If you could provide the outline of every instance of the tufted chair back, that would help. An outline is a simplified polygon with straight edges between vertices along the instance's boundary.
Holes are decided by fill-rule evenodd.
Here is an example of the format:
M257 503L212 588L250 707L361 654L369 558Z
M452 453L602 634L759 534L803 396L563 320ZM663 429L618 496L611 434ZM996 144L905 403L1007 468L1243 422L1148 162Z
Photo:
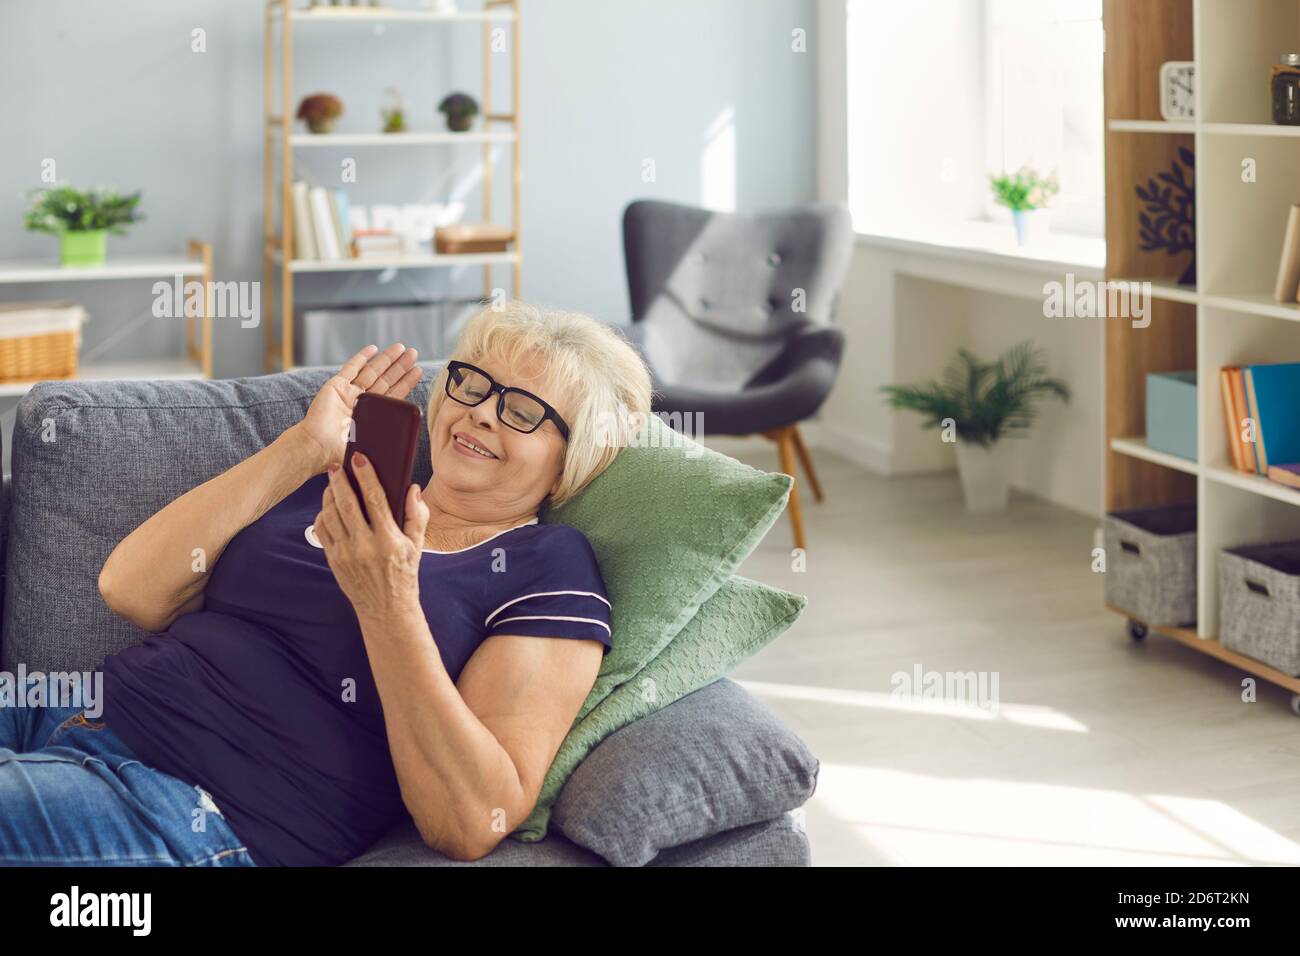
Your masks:
M781 354L788 341L811 325L829 325L852 248L852 225L846 208L826 202L752 215L716 212L662 201L636 201L624 213L624 241L634 332L658 381L703 390L733 392L746 388Z

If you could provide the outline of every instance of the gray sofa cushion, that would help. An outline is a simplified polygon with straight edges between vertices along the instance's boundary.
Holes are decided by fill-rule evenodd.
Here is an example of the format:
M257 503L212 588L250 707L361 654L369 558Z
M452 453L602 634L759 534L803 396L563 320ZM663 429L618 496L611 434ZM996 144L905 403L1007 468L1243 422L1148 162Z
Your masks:
M801 810L665 850L648 865L655 867L691 867L810 866L811 858ZM540 842L528 844L506 839L488 857L469 863L450 859L424 845L413 823L409 821L397 827L361 856L344 865L351 867L414 866L446 867L469 866L514 867L519 866L606 866L606 861L553 832Z
M125 535L174 498L243 460L298 420L332 369L302 369L290 373L217 381L93 382L42 382L19 402L14 428L11 483L7 500L3 628L0 632L0 669L95 670L104 657L139 642L146 634L107 609L97 591L97 575L109 553ZM800 831L779 821L770 829L693 841L681 860L691 865L718 863L807 862L807 841ZM526 845L509 839L479 863L564 864L603 861L563 838ZM408 820L356 862L450 863L422 843ZM429 477L427 433L422 429L414 480L425 483ZM410 398L424 408L436 365L421 362L427 374ZM658 767L660 755L642 750L633 762ZM636 723L620 732L635 739ZM576 797L583 786L568 786Z
M654 859L660 850L774 818L803 805L814 792L819 764L806 745L768 709L737 684L724 678L611 735L578 766L556 802L552 822L566 837L617 865L640 866Z

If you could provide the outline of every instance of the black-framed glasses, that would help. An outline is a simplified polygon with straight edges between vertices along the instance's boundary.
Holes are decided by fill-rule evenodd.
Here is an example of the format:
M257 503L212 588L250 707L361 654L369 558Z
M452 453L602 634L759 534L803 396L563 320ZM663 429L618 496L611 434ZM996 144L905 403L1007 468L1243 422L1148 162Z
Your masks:
M495 393L499 393L496 411L499 421L506 426L523 433L533 433L548 419L552 420L566 441L569 437L569 427L555 409L539 397L523 389L498 384L483 370L464 362L450 360L447 364L446 395L461 404L472 407L482 404Z

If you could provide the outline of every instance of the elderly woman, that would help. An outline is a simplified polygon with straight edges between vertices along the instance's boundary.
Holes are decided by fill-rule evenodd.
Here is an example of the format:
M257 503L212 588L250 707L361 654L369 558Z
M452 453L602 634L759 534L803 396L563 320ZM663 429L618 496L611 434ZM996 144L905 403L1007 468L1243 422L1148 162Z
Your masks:
M0 862L138 862L195 865L337 865L359 854L409 812L426 844L459 861L483 857L530 813L547 770L611 647L609 603L591 547L572 527L537 522L540 507L567 501L603 470L627 441L629 423L650 410L650 380L643 362L615 331L587 317L511 304L475 315L432 389L427 414L432 473L428 486L408 488L404 527L396 526L371 462L353 457L368 521L340 466L352 407L360 393L406 397L421 377L413 348L363 349L323 386L303 418L261 451L173 501L120 542L103 567L98 586L110 609L157 636L105 660L103 717L57 708L39 727L14 727L19 718L0 716L0 747L31 750L0 766Z

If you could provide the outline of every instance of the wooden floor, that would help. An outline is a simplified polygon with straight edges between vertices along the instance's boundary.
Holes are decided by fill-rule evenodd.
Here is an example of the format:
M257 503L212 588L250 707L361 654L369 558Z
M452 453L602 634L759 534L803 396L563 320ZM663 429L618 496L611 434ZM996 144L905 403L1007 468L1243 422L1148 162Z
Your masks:
M1120 618L1102 609L1102 577L1090 570L1095 521L1036 500L1017 496L1007 516L965 515L955 475L884 480L822 450L813 451L828 501L803 507L809 540L806 572L792 571L789 525L780 522L740 570L742 574L810 596L808 611L790 631L730 675L778 711L822 762L817 791L805 814L815 865L1182 865L1300 864L1300 720L1288 708L1289 693L1260 682L1255 703L1242 702L1242 672L1159 636L1131 643ZM895 697L893 675L921 671L997 674L998 705ZM756 440L736 457L774 471L775 452Z

